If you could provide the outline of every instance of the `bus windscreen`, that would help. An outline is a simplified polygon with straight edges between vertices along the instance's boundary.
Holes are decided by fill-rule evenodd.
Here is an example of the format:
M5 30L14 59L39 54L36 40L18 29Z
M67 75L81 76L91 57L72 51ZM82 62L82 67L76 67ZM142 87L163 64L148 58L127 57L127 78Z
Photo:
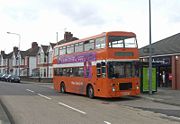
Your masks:
M112 48L137 48L137 44L136 39L135 37L131 37L119 36L109 36L108 39L109 43L109 47Z
M108 62L108 77L111 78L126 78L137 77L138 75L138 69L136 67L134 62Z

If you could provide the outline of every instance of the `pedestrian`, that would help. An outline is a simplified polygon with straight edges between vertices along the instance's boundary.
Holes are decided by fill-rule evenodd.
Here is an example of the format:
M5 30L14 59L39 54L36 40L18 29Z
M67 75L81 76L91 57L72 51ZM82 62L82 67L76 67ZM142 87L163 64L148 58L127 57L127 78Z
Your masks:
M160 71L159 76L159 87L162 87L163 83L162 78L162 73Z
M165 87L166 78L165 77L165 71L163 71L162 78L163 87Z

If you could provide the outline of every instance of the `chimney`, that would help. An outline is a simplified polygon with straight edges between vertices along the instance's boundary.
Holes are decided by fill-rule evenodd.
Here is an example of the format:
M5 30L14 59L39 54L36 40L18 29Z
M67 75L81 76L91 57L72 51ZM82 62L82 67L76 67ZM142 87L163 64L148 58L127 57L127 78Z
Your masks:
M72 32L65 32L64 37L65 42L66 41L70 41L72 39L73 35L73 34L70 33Z
M4 55L5 53L5 51L1 51L1 55Z
M18 51L18 47L13 47L13 52L17 52Z
M38 47L38 43L36 42L32 42L32 47L30 48L34 48Z

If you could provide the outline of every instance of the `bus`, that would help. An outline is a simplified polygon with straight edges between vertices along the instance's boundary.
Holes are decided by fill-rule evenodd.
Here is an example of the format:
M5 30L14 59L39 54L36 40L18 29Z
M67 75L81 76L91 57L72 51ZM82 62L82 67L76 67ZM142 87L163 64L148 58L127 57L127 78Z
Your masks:
M132 32L118 31L112 31L108 32L104 32L100 34L86 38L73 41L54 46L53 67L53 79L54 89L59 92L64 93L69 92L71 93L87 95L89 98L100 97L109 98L127 96L135 96L140 94L140 83L138 67L139 58L138 47L136 38L136 34Z

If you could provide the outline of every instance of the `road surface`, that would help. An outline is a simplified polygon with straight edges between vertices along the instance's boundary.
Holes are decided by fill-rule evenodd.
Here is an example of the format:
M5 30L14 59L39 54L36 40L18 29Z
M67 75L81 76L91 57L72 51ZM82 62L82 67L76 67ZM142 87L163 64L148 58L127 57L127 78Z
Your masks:
M47 84L25 83L16 83L0 82L0 98L6 106L8 110L12 117L11 121L17 124L146 124L158 123L169 124L179 124L180 122L179 116L180 112L180 107L158 103L153 102L139 97L132 97L113 99L101 99L103 98L90 99L85 96L67 93L68 94L62 94L57 92L53 90L52 84Z

